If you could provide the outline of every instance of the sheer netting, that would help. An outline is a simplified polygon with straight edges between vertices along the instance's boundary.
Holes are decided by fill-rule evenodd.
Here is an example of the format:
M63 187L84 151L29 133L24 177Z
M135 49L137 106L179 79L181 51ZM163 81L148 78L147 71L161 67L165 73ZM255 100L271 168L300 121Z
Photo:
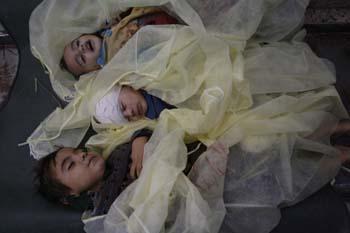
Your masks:
M215 0L201 1L197 0L159 1L150 0L116 1L57 1L43 1L33 13L30 20L31 42L33 51L49 71L52 84L59 96L70 101L66 108L54 111L36 130L28 139L32 155L36 158L43 157L60 146L77 146L91 122L98 134L89 139L87 146L100 149L106 158L117 145L129 140L134 131L147 127L155 130L145 149L143 169L140 177L119 196L106 216L85 220L87 232L246 232L259 233L268 232L278 223L280 216L279 207L296 203L314 192L333 177L340 165L336 150L330 146L329 137L339 120L348 116L334 87L335 77L328 63L315 55L307 45L299 40L302 34L294 35L301 23L308 0L243 0L229 1ZM74 85L73 78L59 68L58 64L65 44L82 33L94 32L122 11L134 6L159 6L188 25L150 25L141 28L101 70L84 75ZM163 111L158 120L143 120L122 125L98 124L92 117L97 102L116 84L129 85L137 89L143 89L178 108ZM195 164L188 177L183 174L187 159L185 143L198 140L207 145L208 149Z

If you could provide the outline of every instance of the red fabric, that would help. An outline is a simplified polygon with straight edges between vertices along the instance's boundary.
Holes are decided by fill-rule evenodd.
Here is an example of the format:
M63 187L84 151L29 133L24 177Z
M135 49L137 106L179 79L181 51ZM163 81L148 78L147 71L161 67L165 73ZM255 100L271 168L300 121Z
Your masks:
M140 26L151 25L156 25L173 24L177 24L178 22L176 19L164 12L159 12L161 13L157 13L143 16L138 19L138 22Z

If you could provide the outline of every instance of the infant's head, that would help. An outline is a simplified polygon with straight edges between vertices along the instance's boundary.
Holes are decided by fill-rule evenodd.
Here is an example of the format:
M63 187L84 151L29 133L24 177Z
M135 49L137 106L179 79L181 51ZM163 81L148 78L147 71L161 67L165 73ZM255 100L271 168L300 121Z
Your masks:
M89 72L94 71L101 67L97 64L97 61L102 43L102 39L98 35L92 34L84 34L65 46L63 56L61 62L61 66L71 73L76 77Z
M146 101L143 95L138 91L128 86L114 86L111 91L110 91L97 103L95 111L95 116L98 121L102 123L124 124L130 121L134 121L143 118L146 114L148 106Z

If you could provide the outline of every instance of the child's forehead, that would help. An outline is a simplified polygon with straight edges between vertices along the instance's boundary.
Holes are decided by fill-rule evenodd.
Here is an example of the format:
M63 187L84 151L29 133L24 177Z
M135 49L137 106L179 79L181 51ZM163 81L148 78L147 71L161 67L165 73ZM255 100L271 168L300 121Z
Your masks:
M95 34L83 34L76 38L77 39L85 39L96 38L100 39L102 38Z
M54 157L53 156L49 162L48 167L48 168L47 172L49 176L57 178L57 174L58 164L56 160L56 158L57 156Z
M52 161L51 161L54 166L55 168L57 164L61 163L61 161L68 157L69 157L76 153L77 150L74 148L62 148L58 150L56 154L52 159Z
M59 149L56 154L55 158L63 156L68 156L77 151L77 149L73 148L65 147L60 149Z

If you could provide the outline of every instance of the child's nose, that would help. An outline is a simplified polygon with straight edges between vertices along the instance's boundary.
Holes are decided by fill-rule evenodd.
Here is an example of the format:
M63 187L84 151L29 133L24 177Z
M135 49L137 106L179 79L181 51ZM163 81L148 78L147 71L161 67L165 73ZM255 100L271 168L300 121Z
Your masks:
M85 48L84 43L81 43L80 46L80 50L83 54L85 52Z
M75 154L74 158L76 161L77 162L84 162L86 159L86 152L82 151L80 152L76 154Z

